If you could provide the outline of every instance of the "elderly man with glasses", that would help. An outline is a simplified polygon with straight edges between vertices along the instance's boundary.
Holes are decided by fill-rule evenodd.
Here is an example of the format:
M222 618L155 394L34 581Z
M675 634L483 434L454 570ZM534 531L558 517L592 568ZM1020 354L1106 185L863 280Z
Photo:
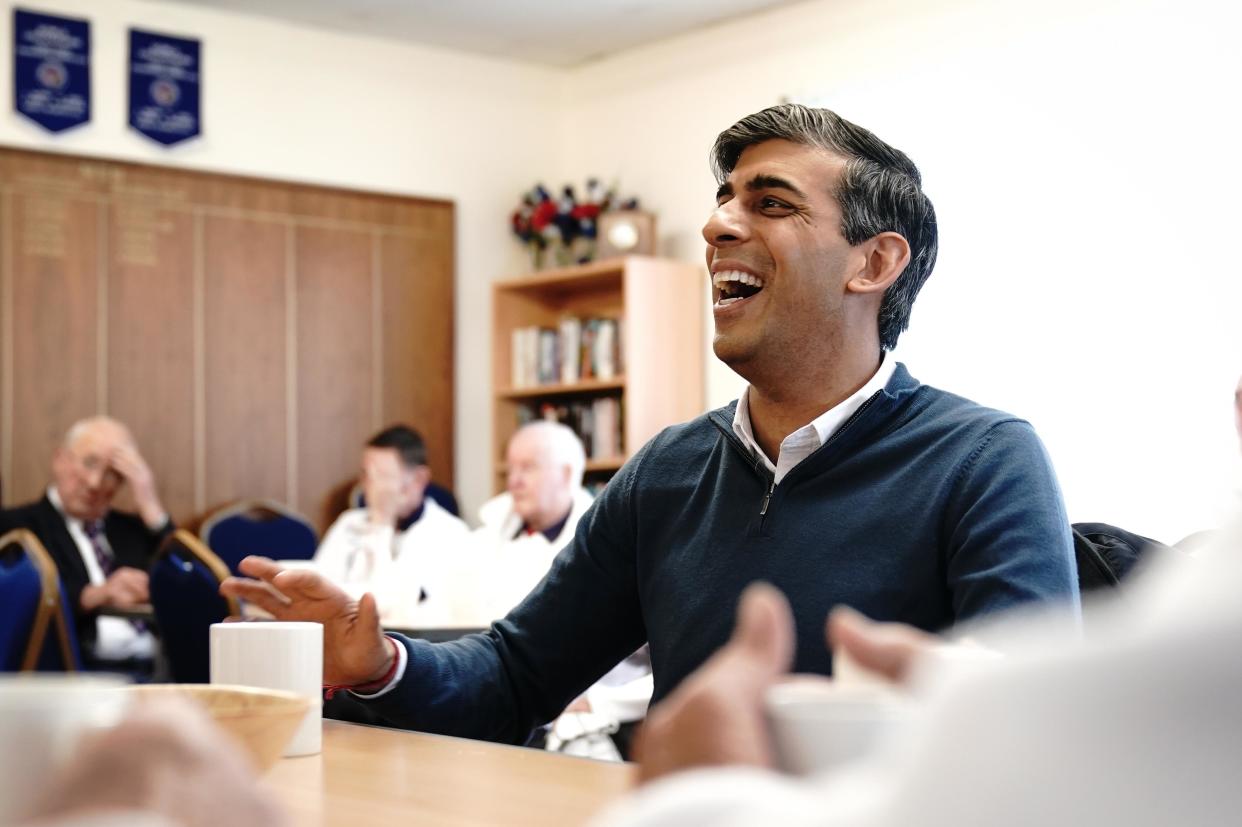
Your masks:
M126 610L148 602L148 565L162 539L172 530L172 524L158 496L153 475L128 429L121 422L105 417L95 417L74 423L52 457L51 482L42 499L0 513L0 534L16 528L29 529L41 540L56 564L77 620L77 630L88 667L139 669L153 660L155 643L149 631L122 618L99 616L102 609ZM115 495L128 483L139 514L129 514L111 509Z

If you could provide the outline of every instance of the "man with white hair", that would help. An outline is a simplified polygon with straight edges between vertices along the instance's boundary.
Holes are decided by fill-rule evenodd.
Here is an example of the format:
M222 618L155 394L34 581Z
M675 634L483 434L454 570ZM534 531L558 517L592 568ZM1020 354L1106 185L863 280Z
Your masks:
M586 458L580 438L568 427L548 420L529 423L513 434L507 449L507 491L486 502L479 510L481 526L475 534L482 559L479 612L488 621L503 616L530 592L548 571L554 558L573 538L577 524L592 502L592 496L581 487Z
M19 528L29 529L40 539L55 563L76 616L78 636L88 665L113 665L129 661L148 662L154 657L154 640L150 633L119 617L99 617L100 609L129 609L149 601L147 567L162 540L173 528L156 490L154 477L127 427L116 420L101 415L74 423L52 457L52 481L41 500L0 513L0 534ZM123 485L128 484L138 511L136 515L112 510L112 501Z
M580 439L568 426L549 421L536 421L519 428L507 447L507 490L480 507L481 528L474 534L479 541L474 577L480 597L475 613L479 621L488 623L507 614L544 578L557 555L569 544L593 498L581 485L586 456ZM650 660L645 648L618 665L594 685L553 724L548 743L569 751L585 749L594 757L626 757L636 723L645 715L652 691ZM589 736L613 733L612 742ZM617 752L607 745L615 742Z

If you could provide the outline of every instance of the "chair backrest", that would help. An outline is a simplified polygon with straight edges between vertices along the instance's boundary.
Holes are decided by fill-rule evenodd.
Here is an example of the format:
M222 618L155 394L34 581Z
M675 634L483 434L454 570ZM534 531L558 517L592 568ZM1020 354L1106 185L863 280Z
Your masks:
M1118 587L1134 570L1144 565L1151 559L1169 556L1174 550L1159 542L1109 524L1079 522L1071 526L1081 593Z
M214 551L233 573L238 573L238 563L248 555L260 555L276 559L312 559L318 547L318 537L311 523L304 517L280 503L268 500L248 500L231 505L212 514L202 525L199 534L203 542Z
M211 624L221 622L230 615L241 615L237 599L219 594L220 583L231 573L221 559L185 529L178 529L164 540L152 563L150 571L150 598L161 633L165 653L174 681L182 683L209 683L209 631Z
M452 515L459 516L459 506L453 493L449 490L433 482L429 482L424 492L424 496L433 500ZM360 482L354 485L350 492L349 499L350 507L355 508L365 507L366 501L363 487Z
M18 529L0 537L0 671L46 669L77 671L81 663L59 576L54 563L37 537L31 531Z
M81 671L83 667L80 645L78 640L75 618L65 590L63 579L59 584L60 619L55 642L50 634L45 640L36 668L40 671Z

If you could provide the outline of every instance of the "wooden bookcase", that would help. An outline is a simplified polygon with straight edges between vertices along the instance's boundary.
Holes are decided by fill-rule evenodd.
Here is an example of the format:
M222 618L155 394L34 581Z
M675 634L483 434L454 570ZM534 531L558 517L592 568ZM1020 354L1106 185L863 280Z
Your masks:
M626 459L664 427L693 418L703 412L705 374L704 303L708 294L708 280L701 267L676 261L640 256L631 256L541 272L493 284L493 363L494 489L499 492L505 488L505 449L517 427L520 407L546 403L560 404L612 395L621 399L621 454L587 459L587 481L602 481L619 469ZM611 378L517 387L511 382L513 330L525 327L557 328L564 317L621 319L621 372Z

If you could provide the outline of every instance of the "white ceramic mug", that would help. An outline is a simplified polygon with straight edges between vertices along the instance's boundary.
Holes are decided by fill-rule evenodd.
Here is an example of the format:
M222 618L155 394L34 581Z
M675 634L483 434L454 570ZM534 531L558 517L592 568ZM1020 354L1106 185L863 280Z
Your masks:
M770 688L764 701L774 741L778 766L786 772L805 775L831 768L865 757L894 735L910 719L910 708L907 701L889 688L871 685L843 685L820 679L796 679Z
M210 632L210 678L212 684L231 684L290 691L303 695L312 702L305 718L283 753L287 757L317 754L321 751L322 722L323 628L321 624L305 622L249 621L212 624Z
M123 715L128 699L123 689L125 682L122 678L109 676L75 676L37 674L0 676L0 824L17 822L29 816L31 809L45 792L46 786L71 756L78 739L88 731L115 725Z

